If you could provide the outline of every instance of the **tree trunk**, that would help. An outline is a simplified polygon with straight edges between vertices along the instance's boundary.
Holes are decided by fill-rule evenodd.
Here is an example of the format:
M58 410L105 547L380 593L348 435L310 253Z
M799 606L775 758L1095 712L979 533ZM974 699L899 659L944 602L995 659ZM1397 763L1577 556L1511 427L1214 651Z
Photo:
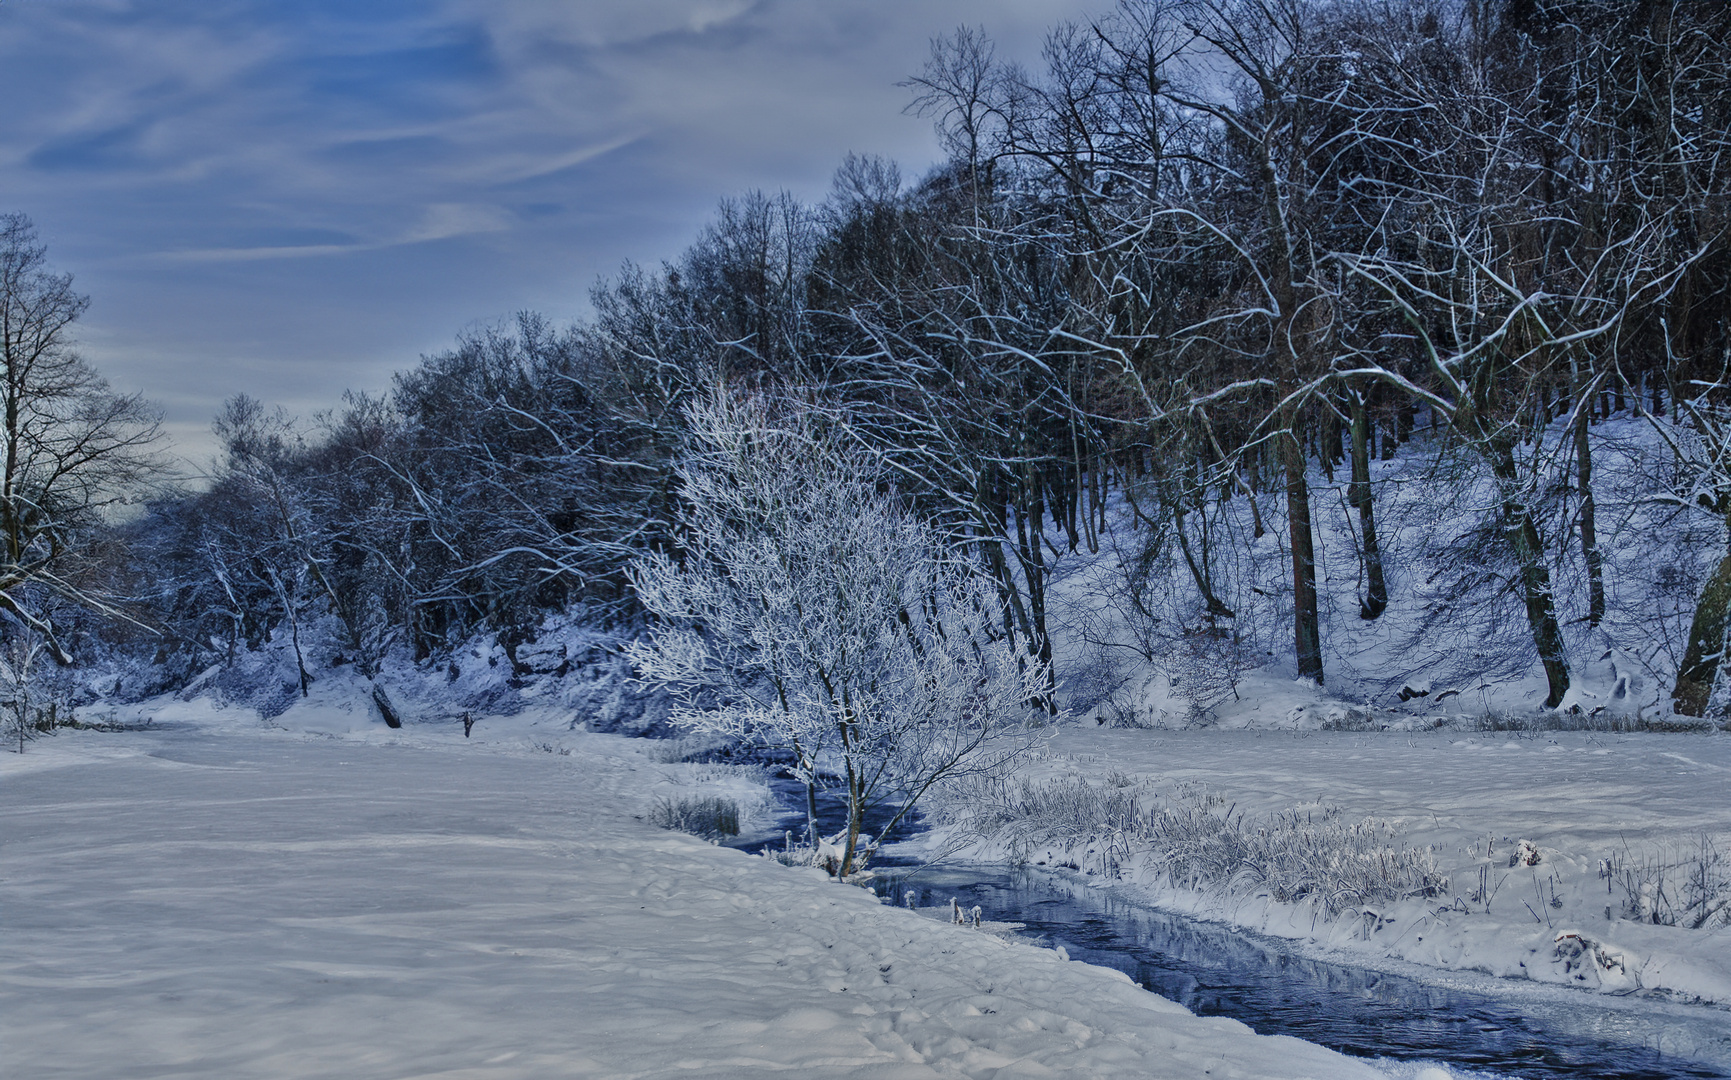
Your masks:
M1584 413L1577 418L1575 433L1580 501L1580 534L1589 587L1589 626L1597 628L1606 613L1606 600L1603 576L1603 557L1596 540L1595 506L1591 483L1592 465L1588 433L1588 424Z
M1252 514L1253 534L1253 539L1260 539L1265 535L1266 531L1255 490L1253 486L1245 483L1240 477L1239 482L1242 486L1248 500ZM1234 477L1239 477L1235 468Z
M1289 414L1282 440L1285 471L1288 515L1293 568L1295 648L1298 677L1314 679L1319 686L1325 681L1321 651L1314 543L1306 471L1306 461L1294 425L1297 418Z
M402 722L400 715L388 696L383 686L375 682L372 691L372 698L380 713L389 728L396 729L401 728Z
M1511 441L1498 437L1492 448L1493 471L1502 489L1502 507L1505 536L1519 568L1524 602L1533 640L1547 677L1548 691L1544 706L1555 709L1569 688L1570 680L1563 640L1556 613L1554 597L1541 539L1526 502L1521 496L1518 472Z
M1020 500L1012 504L1015 527L1016 550L1026 590L1027 651L1045 670L1049 670L1053 654L1047 619L1045 576L1040 528L1043 517L1038 488L1031 481L1022 488L1031 498L1032 505L1024 510ZM1056 699L1049 693L1040 702L1049 714L1057 715ZM1055 685L1048 685L1047 691L1055 689Z
M1349 502L1359 510L1363 556L1367 582L1367 594L1361 601L1360 618L1374 621L1387 607L1388 597L1382 557L1376 531L1372 491L1369 478L1370 449L1369 440L1371 426L1366 393L1354 397L1351 434L1351 483L1349 489Z
M1184 520L1186 513L1180 504L1173 505L1174 526L1181 551L1204 603L1209 617L1234 618L1234 612L1218 598L1212 587L1211 573L1206 550L1201 565L1195 559L1185 531Z
M278 573L274 568L268 568L268 573L290 625L292 645L296 660L300 691L303 697L308 696L311 677L306 667L300 641L297 612L293 598L289 594Z
M1341 440L1337 421L1331 410L1322 419L1319 425L1317 450L1319 461L1327 481L1331 486L1335 481L1334 466L1339 455Z
M841 862L837 871L837 878L845 878L852 872L854 859L863 822L863 787L861 779L851 758L846 764L846 781L848 793L848 820L845 844Z
M1724 652L1727 616L1731 609L1731 552L1727 552L1704 586L1692 620L1685 654L1678 673L1673 695L1673 709L1678 715L1701 716L1705 714Z

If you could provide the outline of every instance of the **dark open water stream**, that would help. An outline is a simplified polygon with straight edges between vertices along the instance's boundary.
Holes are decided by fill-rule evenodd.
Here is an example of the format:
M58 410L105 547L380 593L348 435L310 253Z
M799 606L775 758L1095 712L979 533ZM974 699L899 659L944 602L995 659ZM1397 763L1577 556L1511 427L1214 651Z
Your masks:
M920 906L946 906L954 895L966 909L978 904L990 919L1024 923L1026 936L1046 946L1062 945L1071 958L1121 970L1146 988L1204 1015L1232 1016L1261 1033L1297 1036L1354 1056L1431 1063L1479 1076L1640 1080L1731 1075L1706 1061L1731 1059L1731 1014L1658 1002L1609 1001L1587 993L1470 975L1455 979L1439 971L1434 981L1310 959L1295 944L1126 902L1109 890L1039 872L980 865L950 865L880 872L879 894L901 898L912 889ZM1508 982L1508 994L1495 993L1497 982Z
M1731 1077L1731 1012L1649 1000L1609 999L1578 991L1469 974L1458 975L1412 968L1410 974L1396 974L1306 958L1297 944L1129 903L1109 889L1045 872L986 865L887 866L880 859L877 892L900 903L911 889L919 907L947 907L952 896L966 909L979 904L987 920L1023 923L1023 935L1038 944L1064 947L1071 958L1121 970L1149 990L1185 1005L1197 1014L1232 1017L1260 1033L1293 1035L1357 1057L1387 1060L1409 1076L1420 1063L1442 1065L1458 1077L1615 1080ZM803 787L776 784L785 805L801 807L797 820L803 824ZM765 841L737 845L753 851Z

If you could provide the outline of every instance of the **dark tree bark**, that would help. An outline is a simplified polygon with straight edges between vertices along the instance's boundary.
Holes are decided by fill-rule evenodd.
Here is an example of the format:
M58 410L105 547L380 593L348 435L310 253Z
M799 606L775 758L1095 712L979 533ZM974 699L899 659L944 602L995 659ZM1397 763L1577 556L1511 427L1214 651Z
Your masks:
M1320 685L1325 681L1320 642L1320 625L1316 581L1315 553L1305 459L1302 446L1293 427L1297 417L1288 414L1281 440L1285 469L1288 518L1293 565L1295 650L1299 677L1313 679Z
M1728 613L1731 609L1731 553L1726 553L1704 586L1691 623L1685 654L1678 673L1673 695L1673 710L1680 715L1704 716L1723 656Z
M1376 529L1373 499L1369 476L1370 452L1369 438L1371 427L1367 398L1368 392L1354 395L1351 434L1351 483L1349 489L1349 502L1359 510L1362 551L1368 591L1361 601L1360 615L1362 619L1373 620L1379 617L1387 607L1388 597L1382 557Z
M1219 599L1213 588L1212 575L1205 546L1200 565L1193 553L1184 524L1186 513L1181 504L1175 503L1172 509L1175 532L1179 542L1180 549L1203 601L1208 615L1214 618L1234 618L1236 613Z
M1520 494L1521 486L1511 438L1499 435L1492 440L1492 469L1502 490L1502 513L1505 535L1518 566L1523 598L1532 637L1547 678L1548 691L1544 706L1555 709L1570 688L1570 678L1564 644L1556 612L1554 595L1548 567L1544 559L1544 545L1525 499Z
M1588 576L1589 594L1589 626L1598 627L1606 614L1606 600L1603 569L1603 556L1596 539L1595 503L1592 488L1592 462L1588 434L1588 422L1584 410L1576 421L1574 432L1580 505L1579 516L1582 550Z
M388 727L395 729L402 727L401 716L383 687L375 682L372 691L373 700Z

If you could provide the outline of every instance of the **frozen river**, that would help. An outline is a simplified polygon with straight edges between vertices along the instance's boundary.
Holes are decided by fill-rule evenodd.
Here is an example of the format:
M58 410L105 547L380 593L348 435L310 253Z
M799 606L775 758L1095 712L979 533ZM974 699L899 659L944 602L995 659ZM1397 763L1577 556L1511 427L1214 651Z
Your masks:
M1662 996L1614 997L1468 972L1444 972L1386 959L1375 969L1308 955L1300 943L1163 911L1125 898L1086 876L970 862L915 868L883 865L875 889L885 898L901 904L910 890L922 908L947 908L953 896L965 910L980 905L987 919L1024 924L1024 936L1048 946L1062 945L1070 957L1122 971L1142 986L1200 1014L1235 1018L1261 1033L1291 1035L1382 1064L1445 1067L1455 1077L1537 1080L1648 1080L1731 1076L1731 1010L1674 1004ZM803 822L803 787L785 780L776 785L791 827ZM824 799L821 810L839 826L843 809L834 799Z

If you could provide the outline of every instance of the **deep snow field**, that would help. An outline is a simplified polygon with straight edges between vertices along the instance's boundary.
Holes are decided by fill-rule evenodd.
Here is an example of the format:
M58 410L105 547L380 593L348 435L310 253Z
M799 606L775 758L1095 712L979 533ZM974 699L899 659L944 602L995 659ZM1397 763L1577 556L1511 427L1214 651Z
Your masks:
M780 837L766 776L755 769L685 762L681 743L572 730L662 731L666 704L630 689L618 642L574 612L551 615L515 653L480 637L430 666L387 657L386 682L410 723L387 731L360 680L325 647L310 699L297 696L286 635L196 677L175 696L122 706L161 681L136 664L89 675L87 720L154 727L140 732L65 731L0 758L0 1073L7 1077L1045 1076L1442 1077L1422 1066L1363 1062L1184 1011L1099 967L876 903L869 893L649 825L658 798L715 794L737 802L748 834ZM1638 920L1627 871L1665 864L1673 897L1706 837L1731 876L1731 734L1533 730L1549 721L1607 728L1662 720L1699 581L1723 544L1722 524L1660 500L1666 452L1643 419L1598 424L1597 486L1611 613L1589 629L1577 548L1562 543L1555 571L1574 676L1564 715L1538 712L1545 688L1509 593L1448 595L1490 496L1448 479L1460 465L1426 432L1373 470L1393 604L1377 622L1359 619L1360 570L1344 481L1312 473L1328 689L1293 680L1281 530L1252 539L1246 499L1210 504L1218 587L1234 607L1238 660L1183 661L1201 634L1186 572L1166 550L1145 596L1159 618L1139 622L1123 591L1145 539L1116 503L1091 554L1048 527L1052 629L1068 714L1010 783L1090 785L1153 802L1205 793L1243 821L1336 808L1341 822L1369 819L1397 845L1427 848L1449 886L1436 895L1327 911L1314 902L1279 903L1247 879L1228 890L1177 888L1147 852L1113 848L1110 822L1090 821L1066 833L979 835L944 819L900 850L1042 867L1059 882L1278 937L1322 958L1534 1000L1649 1019L1658 1037L1680 1031L1691 1054L1731 1068L1731 926L1692 930ZM1547 511L1559 537L1572 528L1566 490ZM1478 730L1499 717L1526 731Z
M1199 1018L1105 969L879 904L870 893L639 821L656 791L741 781L712 767L655 762L655 742L573 731L550 715L484 720L469 742L447 724L388 731L359 704L338 702L327 692L264 726L253 711L157 701L129 712L155 718L155 731L64 733L0 758L0 1039L8 1078L271 1077L899 1077L1128 1076L1355 1079L1386 1075L1369 1065L1290 1038L1258 1036L1234 1020Z
M772 824L761 776L742 768L674 762L670 743L573 731L563 709L481 718L471 740L449 723L386 730L359 694L325 679L310 700L267 723L251 710L158 699L118 717L155 723L147 732L65 732L0 758L0 1035L9 1077L409 1077L918 1076L1441 1077L1416 1065L1353 1060L1293 1039L1258 1036L1234 1021L1196 1017L1107 970L876 902L870 893L647 824L652 800L673 793L720 793L740 801L749 827ZM1731 746L1723 736L1131 730L1062 726L1025 773L1031 779L1202 781L1254 814L1314 799L1401 823L1411 841L1437 845L1455 881L1486 858L1506 877L1486 913L1440 912L1440 899L1384 909L1373 932L1351 914L1331 923L1296 905L1175 890L1130 867L1115 890L1181 911L1297 939L1358 964L1434 965L1565 984L1554 941L1567 928L1619 952L1636 988L1593 983L1602 995L1556 990L1593 1007L1676 1012L1675 998L1731 1003L1731 935L1605 920L1605 885L1590 870L1603 847L1675 840L1724 822ZM1520 899L1531 869L1507 870L1508 836L1536 844L1566 903L1540 927ZM1695 1008L1694 1037L1721 1016L1731 1064L1731 1013ZM1077 887L1104 887L1104 874L1073 873ZM1065 851L1032 853L1055 865Z

